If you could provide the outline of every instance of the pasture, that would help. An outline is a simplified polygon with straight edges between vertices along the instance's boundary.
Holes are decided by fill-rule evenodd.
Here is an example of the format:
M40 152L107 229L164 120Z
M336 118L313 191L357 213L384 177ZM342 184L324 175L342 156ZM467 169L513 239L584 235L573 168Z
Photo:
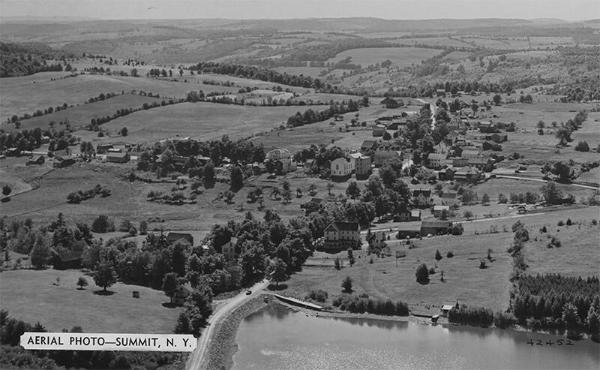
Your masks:
M182 137L188 136L192 138L203 140L219 138L226 134L233 139L247 137L260 132L268 131L287 121L288 117L299 111L302 112L309 108L292 106L270 107L256 107L198 102L200 103L184 103L137 112L106 123L102 127L111 131L117 131L126 126L129 132L128 137L122 137L121 141L131 143L152 143L161 139L178 135Z
M40 128L43 130L50 129L50 123L55 122L54 129L61 130L60 122L69 122L72 129L76 130L89 125L92 118L111 116L118 110L131 108L140 109L144 103L152 104L153 103L160 103L162 99L126 93L122 95L118 95L109 99L92 103L80 104L70 108L41 116L35 117L21 121L20 129L29 129Z
M327 61L335 63L351 56L351 63L360 65L364 67L374 64L389 60L396 66L403 67L419 63L423 60L430 58L440 53L440 50L422 48L408 47L392 47L388 48L363 48L347 50L338 54L333 58Z
M11 317L31 323L40 322L48 331L59 332L63 329L70 329L75 326L79 326L86 332L141 333L172 333L179 314L183 308L167 308L161 304L169 302L169 298L161 291L145 287L118 283L108 288L112 295L101 295L93 293L101 289L95 285L92 277L76 270L14 270L0 272L0 296L5 298L2 301L2 309L8 310ZM79 276L84 276L90 285L80 291L76 284ZM132 298L132 291L140 291L140 298Z
M470 305L488 307L495 311L507 309L510 285L509 279L512 268L512 259L504 248L512 238L512 233L506 232L497 234L435 237L414 241L415 248L409 250L405 243L392 238L390 245L392 256L382 258L359 251L355 251L356 264L352 267L344 260L344 267L339 271L334 268L334 260L336 256L319 253L309 259L306 264L311 264L311 259L330 261L327 267L304 267L302 271L293 275L288 282L287 294L303 298L310 290L318 288L327 291L329 295L329 302L341 293L341 282L347 275L353 279L353 289L357 294L366 293L374 297L406 301L413 311L439 313L439 305L458 302ZM418 266L423 263L437 271L431 276L428 284L422 285L416 282L415 273ZM485 259L491 245L493 262L487 261L487 269L479 269L480 260ZM396 267L395 251L406 251L406 256L397 260ZM439 250L443 257L439 262L434 259L436 250ZM341 258L347 258L347 251L337 254ZM445 255L451 250L455 256L449 259ZM444 282L441 281L441 271L444 271Z

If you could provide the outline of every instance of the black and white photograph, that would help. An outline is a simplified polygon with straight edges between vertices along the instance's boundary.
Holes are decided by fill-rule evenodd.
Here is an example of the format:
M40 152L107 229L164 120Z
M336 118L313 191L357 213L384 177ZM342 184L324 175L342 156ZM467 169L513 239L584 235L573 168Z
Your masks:
M600 370L600 0L0 0L0 369L253 370L533 370Z

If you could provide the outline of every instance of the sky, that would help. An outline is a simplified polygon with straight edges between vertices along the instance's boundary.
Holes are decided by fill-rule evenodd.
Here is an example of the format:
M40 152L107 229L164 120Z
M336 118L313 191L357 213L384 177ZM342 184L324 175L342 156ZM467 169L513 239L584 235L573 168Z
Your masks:
M522 19L543 18L557 18L567 20L583 20L600 18L600 0L0 0L0 17L64 17L110 19L179 19L212 18L247 19L275 19L333 17L374 17L388 19L423 19L446 18L462 19L479 18L518 18Z

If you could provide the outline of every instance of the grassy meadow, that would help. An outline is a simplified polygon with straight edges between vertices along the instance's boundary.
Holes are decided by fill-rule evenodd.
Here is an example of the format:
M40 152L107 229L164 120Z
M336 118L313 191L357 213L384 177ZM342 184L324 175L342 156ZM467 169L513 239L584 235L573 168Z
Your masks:
M40 322L48 331L59 332L63 329L70 329L75 326L79 326L86 332L141 333L172 333L179 314L183 308L169 308L162 305L170 300L163 292L145 287L118 283L108 288L112 295L94 294L102 289L94 285L93 278L77 270L15 270L0 272L0 296L4 298L1 305L2 309L8 310L11 317L32 323ZM90 285L81 291L76 284L79 276L84 276ZM139 291L141 296L137 299L132 297L132 291Z

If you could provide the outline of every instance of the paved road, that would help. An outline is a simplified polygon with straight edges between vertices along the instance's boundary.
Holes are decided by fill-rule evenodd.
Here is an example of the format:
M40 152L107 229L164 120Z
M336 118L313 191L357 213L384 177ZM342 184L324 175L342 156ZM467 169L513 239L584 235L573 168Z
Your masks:
M534 178L517 176L496 174L497 179L498 178L502 178L513 179L529 181L534 181L547 183L548 181L541 178ZM599 190L599 188L597 187L586 185L575 183L571 183L567 185L569 185L595 190Z
M217 323L228 316L233 310L249 299L258 295L260 291L267 287L269 283L266 279L249 288L253 293L250 295L246 295L245 291L231 298L224 301L224 303L217 307L215 311L208 320L207 326L203 331L201 336L198 340L197 346L186 364L186 369L191 369L195 370L205 368L209 346Z

